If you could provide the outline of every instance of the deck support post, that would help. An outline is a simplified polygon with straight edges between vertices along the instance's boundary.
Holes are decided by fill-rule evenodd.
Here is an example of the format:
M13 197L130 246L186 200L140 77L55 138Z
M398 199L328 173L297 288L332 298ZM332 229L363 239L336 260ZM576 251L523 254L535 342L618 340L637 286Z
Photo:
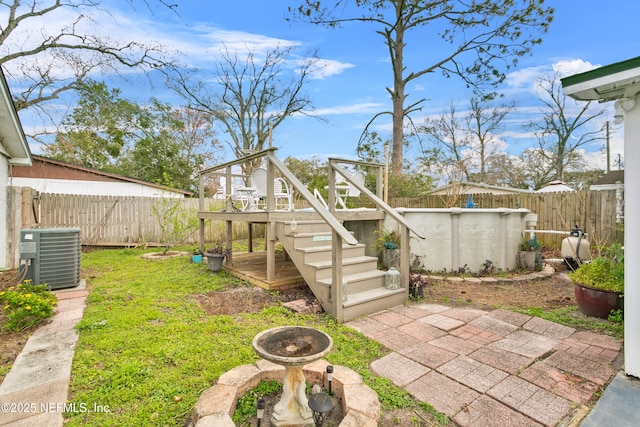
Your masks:
M233 232L232 221L226 221L226 265L233 265L232 249L233 241Z
M343 322L344 318L343 313L343 291L342 287L343 273L343 267L342 240L339 234L333 229L332 236L332 283L330 296L335 312L333 314L338 321Z
M204 179L204 175L200 174L199 177L199 211L204 213L205 209L205 196ZM204 253L205 249L205 218L199 218L199 247L200 253Z
M265 243L267 255L267 281L275 281L275 254L276 232L276 223L269 221L265 230Z
M402 286L405 290L407 300L409 296L410 267L410 236L409 229L403 225L400 225L400 278Z
M328 209L330 213L335 213L336 207L336 196L335 192L336 180L336 172L331 161L329 161L328 188Z

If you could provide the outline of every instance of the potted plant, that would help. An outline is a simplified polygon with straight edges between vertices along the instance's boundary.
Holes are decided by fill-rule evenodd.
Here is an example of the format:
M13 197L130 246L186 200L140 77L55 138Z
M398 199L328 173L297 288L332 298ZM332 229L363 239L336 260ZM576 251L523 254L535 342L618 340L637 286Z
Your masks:
M519 248L518 257L518 266L525 269L539 271L542 269L542 264L541 245L534 234L533 238L527 239L523 233L522 236Z
M376 252L381 258L381 263L384 268L397 267L398 251L400 238L399 233L395 230L382 229L384 230L376 230L375 233L378 236L373 245L376 250Z
M216 242L213 246L205 250L203 256L207 258L207 264L209 271L216 272L222 270L222 263L225 257L226 253L223 246L222 242Z
M574 271L568 274L573 282L576 301L581 311L585 314L596 317L607 318L612 310L623 309L624 277L624 253L620 244L614 244L600 255L589 262L584 262Z
M197 247L193 252L191 256L191 262L194 263L202 263L203 259L203 256L201 252Z

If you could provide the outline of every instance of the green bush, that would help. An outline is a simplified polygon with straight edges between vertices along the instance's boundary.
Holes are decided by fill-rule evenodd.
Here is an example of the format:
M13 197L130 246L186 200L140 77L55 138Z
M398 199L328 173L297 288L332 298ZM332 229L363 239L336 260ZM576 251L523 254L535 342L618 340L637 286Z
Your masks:
M43 320L52 316L54 308L57 302L56 298L48 289L46 285L33 285L30 280L27 280L16 286L9 287L6 291L0 291L0 303L4 303L3 312L7 319L4 328L9 331L15 332L24 330L39 323Z
M614 244L608 250L603 252L599 257L595 258L588 263L584 263L574 272L569 273L569 277L574 281L584 285L599 289L620 292L624 292L624 255L623 250L619 244Z

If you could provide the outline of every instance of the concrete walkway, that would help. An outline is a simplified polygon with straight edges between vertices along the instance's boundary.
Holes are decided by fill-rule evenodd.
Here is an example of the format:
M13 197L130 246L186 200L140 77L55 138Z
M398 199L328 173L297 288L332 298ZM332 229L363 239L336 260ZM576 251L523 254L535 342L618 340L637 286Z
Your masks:
M376 374L387 378L420 400L430 404L462 426L543 426L578 425L589 411L585 405L598 389L609 382L618 371L611 366L621 351L621 342L609 336L588 332L579 332L572 328L538 318L504 310L486 311L468 308L456 308L427 303L398 307L346 323L391 349L392 353L372 363L371 368ZM630 411L627 416L631 423L617 425L638 425L638 414ZM628 396L640 408L640 393ZM608 422L590 425L614 425Z
M25 427L58 427L62 426L73 358L78 335L74 328L83 315L88 291L75 289L70 291L57 291L58 305L55 313L48 324L38 329L28 340L5 379L0 386L0 426Z

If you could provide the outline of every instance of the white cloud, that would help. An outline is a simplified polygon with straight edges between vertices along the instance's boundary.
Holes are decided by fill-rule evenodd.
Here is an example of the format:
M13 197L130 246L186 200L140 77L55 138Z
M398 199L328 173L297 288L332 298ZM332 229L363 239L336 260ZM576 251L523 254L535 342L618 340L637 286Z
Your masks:
M552 65L553 71L559 74L560 77L565 77L570 75L582 73L599 67L601 65L594 65L589 62L585 61L581 59L575 59L571 60L565 60L559 61Z
M532 90L535 85L535 82L542 76L548 73L552 68L545 66L538 66L536 67L531 67L522 69L509 73L506 78L505 83L509 89L515 89Z
M525 68L512 72L508 74L505 81L508 92L516 92L523 91L535 93L539 80L557 74L561 77L584 72L598 67L598 65L594 65L587 61L580 59L568 59L560 60L551 64Z
M526 139L535 139L536 137L535 133L531 131L527 131L523 130L524 131L513 130L510 130L499 133L501 134L498 135L502 138Z
M379 110L382 104L376 103L355 103L357 104L344 105L325 108L315 110L315 114L324 116L327 115L335 115L356 114L369 113L375 112Z
M355 67L354 65L349 63L342 62L334 60L324 59L317 59L313 61L310 71L310 75L312 79L323 80L331 76L341 74L344 70Z
M198 28L203 32L202 37L210 43L207 49L209 53L215 54L224 49L228 49L231 52L244 53L251 52L257 55L262 55L271 50L277 47L282 48L300 46L299 42L269 37L264 35L249 33L241 31L222 30L206 26L202 26Z

